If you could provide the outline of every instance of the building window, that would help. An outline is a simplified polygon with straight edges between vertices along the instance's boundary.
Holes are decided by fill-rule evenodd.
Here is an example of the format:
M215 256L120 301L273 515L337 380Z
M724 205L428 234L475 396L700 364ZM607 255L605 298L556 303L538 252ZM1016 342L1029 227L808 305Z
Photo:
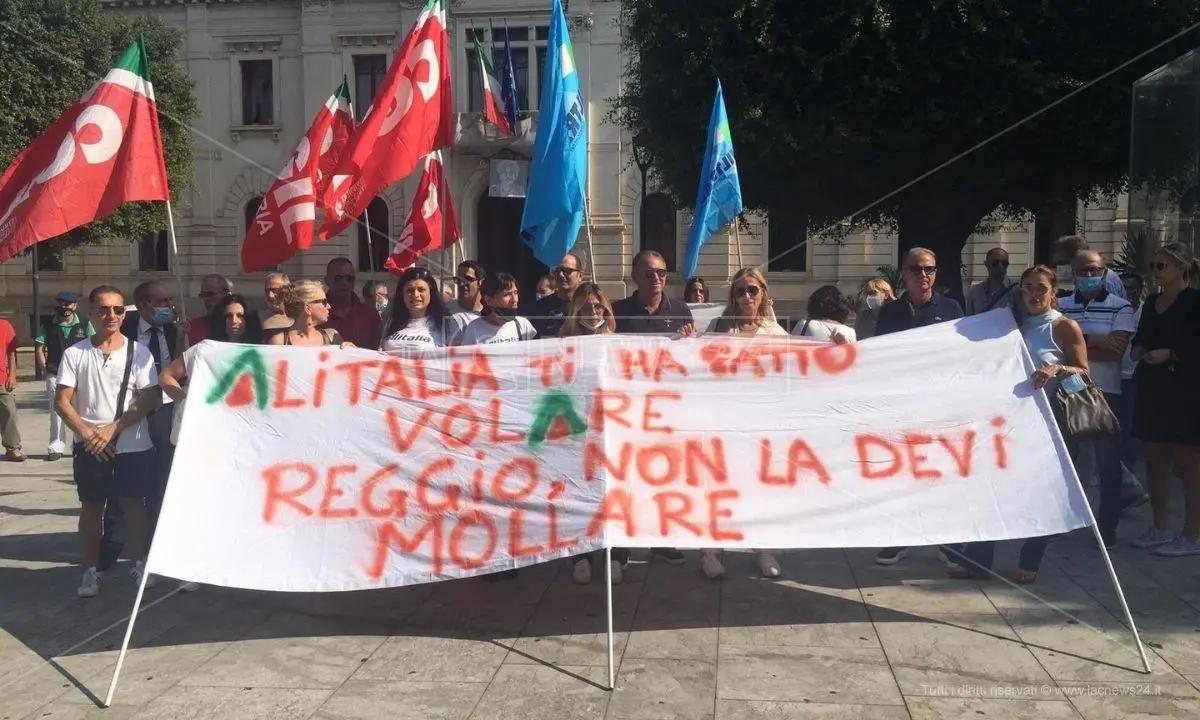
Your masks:
M361 122L370 107L380 86L383 82L387 71L387 56L383 54L363 54L352 57L354 76L354 100L356 119Z
M37 259L37 271L50 271L55 272L64 270L64 254L63 249L42 244L36 247Z
M767 223L767 237L768 271L783 271L804 272L808 270L807 263L808 258L807 225L806 218L802 215L779 211L773 211L768 214Z
M658 251L664 258L668 271L676 271L677 225L677 208L673 199L666 193L657 192L646 196L640 209L640 227L642 232L641 249Z
M274 110L273 60L240 60L242 111L242 126L270 126L275 124Z
M244 227L247 233L255 224L255 218L263 201L263 196L254 196L247 201L244 206Z
M381 270L385 261L390 253L390 222L387 202L377 196L369 205L365 214L359 217L357 225L358 270L364 272L375 272Z
M163 229L156 232L143 235L138 242L138 270L143 271L169 271L169 243L167 230Z
M483 108L482 97L482 82L479 65L474 53L473 37L478 37L486 53L490 49L493 68L498 80L502 80L505 41L506 37L510 43L517 98L517 112L527 112L535 110L540 96L540 78L546 55L546 44L549 32L548 26L531 27L496 27L490 30L468 28L465 33L466 65L468 69L469 112L481 112ZM530 66L531 54L535 60L534 67Z

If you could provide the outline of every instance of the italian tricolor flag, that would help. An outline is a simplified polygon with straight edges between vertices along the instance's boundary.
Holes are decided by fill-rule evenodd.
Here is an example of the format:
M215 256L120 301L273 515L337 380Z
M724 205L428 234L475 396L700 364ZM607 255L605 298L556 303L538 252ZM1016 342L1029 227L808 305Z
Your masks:
M488 57L479 41L478 36L473 34L474 49L479 66L482 85L483 106L486 120L494 125L503 133L510 136L514 134L509 124L501 96L499 83Z
M126 50L112 70L61 115L40 137L18 155L0 177L0 263L34 245L110 215L121 204L132 201L168 200L168 187L156 106L144 45L140 39Z

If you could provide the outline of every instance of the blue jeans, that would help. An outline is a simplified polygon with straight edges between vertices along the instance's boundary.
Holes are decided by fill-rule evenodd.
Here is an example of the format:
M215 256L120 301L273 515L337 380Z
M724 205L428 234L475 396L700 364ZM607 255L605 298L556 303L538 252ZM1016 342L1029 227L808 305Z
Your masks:
M1121 459L1125 466L1133 471L1141 455L1141 443L1132 436L1132 431L1135 391L1133 379L1123 379L1121 383L1121 394L1118 406L1115 407L1121 427Z

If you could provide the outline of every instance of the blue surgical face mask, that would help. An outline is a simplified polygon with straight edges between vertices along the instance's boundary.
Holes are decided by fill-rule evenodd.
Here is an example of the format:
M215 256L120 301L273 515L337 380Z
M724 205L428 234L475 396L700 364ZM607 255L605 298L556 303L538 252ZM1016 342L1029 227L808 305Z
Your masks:
M170 307L155 307L153 321L155 325L162 326L172 324L175 320L175 316L174 309Z
M1084 294L1090 294L1099 291L1103 285L1103 276L1099 277L1079 277L1075 278L1075 286L1077 291Z

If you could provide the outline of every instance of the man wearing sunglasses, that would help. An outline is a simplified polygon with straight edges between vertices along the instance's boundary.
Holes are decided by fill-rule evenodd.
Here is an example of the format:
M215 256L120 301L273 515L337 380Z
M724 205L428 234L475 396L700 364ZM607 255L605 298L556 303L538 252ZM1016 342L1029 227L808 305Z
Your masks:
M51 409L50 418L50 438L48 443L46 460L53 462L62 458L67 448L68 430L54 409L58 368L65 349L93 335L95 330L88 321L80 318L77 311L79 297L75 292L63 291L56 296L57 305L54 319L40 326L38 335L35 339L35 361L39 370L44 376Z
M580 260L574 253L566 253L552 272L555 287L554 292L536 302L530 314L530 318L540 338L554 337L558 336L569 308L570 302L576 290L582 282L583 276Z
M906 292L900 297L888 303L880 310L877 323L876 334L881 335L909 330L963 317L963 310L957 301L943 296L933 290L937 276L937 263L935 254L930 250L918 247L911 250L906 254L902 263L902 278Z
M944 297L933 290L937 275L937 262L935 254L927 249L918 247L907 251L902 263L902 277L905 287L903 295L883 306L879 312L875 335L882 335L904 331L962 318L965 314L956 300ZM881 565L893 565L903 559L908 551L906 547L889 547L879 551L874 560ZM946 548L941 550L946 555Z
M453 279L457 290L457 301L447 309L453 314L460 313L467 313L473 319L482 312L483 304L481 293L481 284L487 273L480 264L471 260L460 263L457 269L457 273Z
M1003 248L996 247L987 252L984 263L988 276L986 280L972 287L966 296L966 316L979 314L1000 308L1013 309L1018 292L1016 280L1008 277L1009 255Z
M322 329L335 329L343 340L361 348L376 350L380 348L382 333L382 320L374 305L369 305L361 300L357 292L354 265L349 258L339 257L329 261L324 279L327 289L326 296L330 306L329 319Z
M189 346L198 344L208 337L209 333L208 317L216 305L221 299L234 294L234 285L232 281L220 274L210 274L201 279L199 295L204 307L204 316L191 321L188 328L188 338Z
M633 258L631 277L636 287L634 294L613 303L613 310L616 317L616 333L676 334L689 337L695 331L694 318L686 303L668 297L665 293L667 270L664 257L654 250L643 250Z

